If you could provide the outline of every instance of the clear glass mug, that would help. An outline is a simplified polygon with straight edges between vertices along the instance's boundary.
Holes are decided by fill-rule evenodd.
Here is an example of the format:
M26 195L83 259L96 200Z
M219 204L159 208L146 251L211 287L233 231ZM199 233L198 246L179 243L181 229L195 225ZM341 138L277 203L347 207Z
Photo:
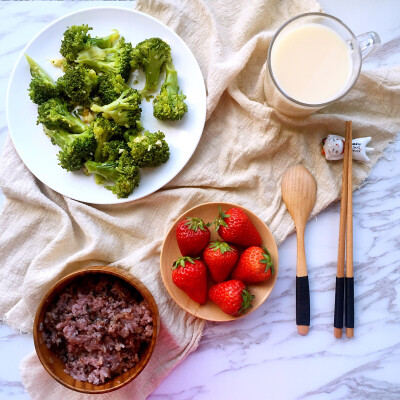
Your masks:
M322 13L315 12L299 15L291 19L281 26L275 34L269 47L266 65L266 72L264 82L264 91L268 104L282 113L289 116L298 117L306 116L333 103L347 94L355 84L360 73L362 62L380 42L379 34L372 32L368 32L356 37L350 29L339 19L330 15ZM334 98L330 98L329 101L314 104L302 102L292 97L287 93L283 89L279 84L274 73L271 63L271 55L275 45L284 34L298 27L307 24L316 24L325 26L336 32L348 47L351 59L350 76L346 84L338 93Z

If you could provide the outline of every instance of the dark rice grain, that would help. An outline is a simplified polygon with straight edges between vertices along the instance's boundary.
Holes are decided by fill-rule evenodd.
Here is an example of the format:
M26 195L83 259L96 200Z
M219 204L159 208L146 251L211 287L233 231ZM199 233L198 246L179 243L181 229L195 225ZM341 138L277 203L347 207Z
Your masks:
M151 312L146 301L123 281L117 278L95 275L91 277L81 279L67 287L46 312L43 327L43 336L47 346L60 356L65 364L65 372L77 380L89 382L96 385L101 384L133 367L139 362L141 354L151 340L153 333L153 322Z

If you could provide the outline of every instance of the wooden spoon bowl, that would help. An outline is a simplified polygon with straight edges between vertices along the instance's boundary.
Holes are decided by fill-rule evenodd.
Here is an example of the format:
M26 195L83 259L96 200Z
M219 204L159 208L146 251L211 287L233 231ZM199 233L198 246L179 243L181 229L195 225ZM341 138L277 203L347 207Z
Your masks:
M206 320L215 321L229 321L243 317L256 310L268 297L271 293L276 282L279 268L278 251L274 237L264 222L250 211L238 205L227 203L204 203L193 208L180 215L169 230L163 243L160 260L161 275L165 286L171 296L179 306L189 313L195 316ZM248 216L258 231L262 239L262 245L266 247L270 253L273 261L275 273L266 281L255 284L247 285L251 294L255 295L251 308L246 311L246 313L238 317L234 317L224 313L220 308L209 300L203 306L192 300L187 294L176 286L172 280L172 265L181 254L177 242L175 234L176 227L180 221L187 217L197 217L203 219L204 222L212 222L218 215L218 206L221 206L223 212L233 207L241 208ZM220 239L218 235L212 227L210 227L211 236L210 241ZM209 278L209 287L214 283Z
M33 329L34 344L38 357L46 371L58 382L68 388L80 392L90 394L106 393L122 387L137 377L147 364L154 350L159 329L159 315L157 305L151 293L143 283L124 270L118 268L107 266L95 266L83 269L68 275L56 283L47 293L44 297L39 306L35 317ZM53 302L64 290L68 286L76 280L92 274L102 275L106 278L110 276L116 277L124 281L140 294L147 302L151 311L153 320L153 335L151 341L141 354L139 363L124 373L109 380L105 384L95 385L90 383L77 380L65 372L64 373L65 366L62 360L51 350L46 345L42 333L43 325L45 314L48 308Z

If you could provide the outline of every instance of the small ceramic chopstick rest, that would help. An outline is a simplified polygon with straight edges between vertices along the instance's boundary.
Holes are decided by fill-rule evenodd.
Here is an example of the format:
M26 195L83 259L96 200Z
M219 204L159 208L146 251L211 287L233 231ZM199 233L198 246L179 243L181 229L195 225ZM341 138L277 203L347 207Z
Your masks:
M322 153L328 161L340 160L344 158L344 150L345 138L337 135L329 134L322 142L323 146ZM366 162L370 161L370 160L367 154L373 151L374 149L370 147L366 147L371 140L371 137L365 137L363 138L356 138L352 140L352 157L354 160Z

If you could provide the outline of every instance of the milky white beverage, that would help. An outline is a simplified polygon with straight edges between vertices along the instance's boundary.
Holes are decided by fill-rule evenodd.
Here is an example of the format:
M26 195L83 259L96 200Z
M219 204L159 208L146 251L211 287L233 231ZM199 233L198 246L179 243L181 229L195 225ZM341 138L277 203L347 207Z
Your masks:
M362 61L380 42L379 36L374 32L368 32L357 37L338 18L322 13L306 13L293 18L281 26L274 36L269 47L264 84L264 90L267 102L272 107L284 114L295 117L308 115L324 107L329 105L343 96L350 90L358 78L361 67Z
M284 92L299 102L311 104L319 104L327 102L335 98L343 92L350 80L352 69L352 62L349 47L337 33L326 26L311 23L302 26L296 27L286 33L276 41L271 54L271 64L273 73L278 84Z

